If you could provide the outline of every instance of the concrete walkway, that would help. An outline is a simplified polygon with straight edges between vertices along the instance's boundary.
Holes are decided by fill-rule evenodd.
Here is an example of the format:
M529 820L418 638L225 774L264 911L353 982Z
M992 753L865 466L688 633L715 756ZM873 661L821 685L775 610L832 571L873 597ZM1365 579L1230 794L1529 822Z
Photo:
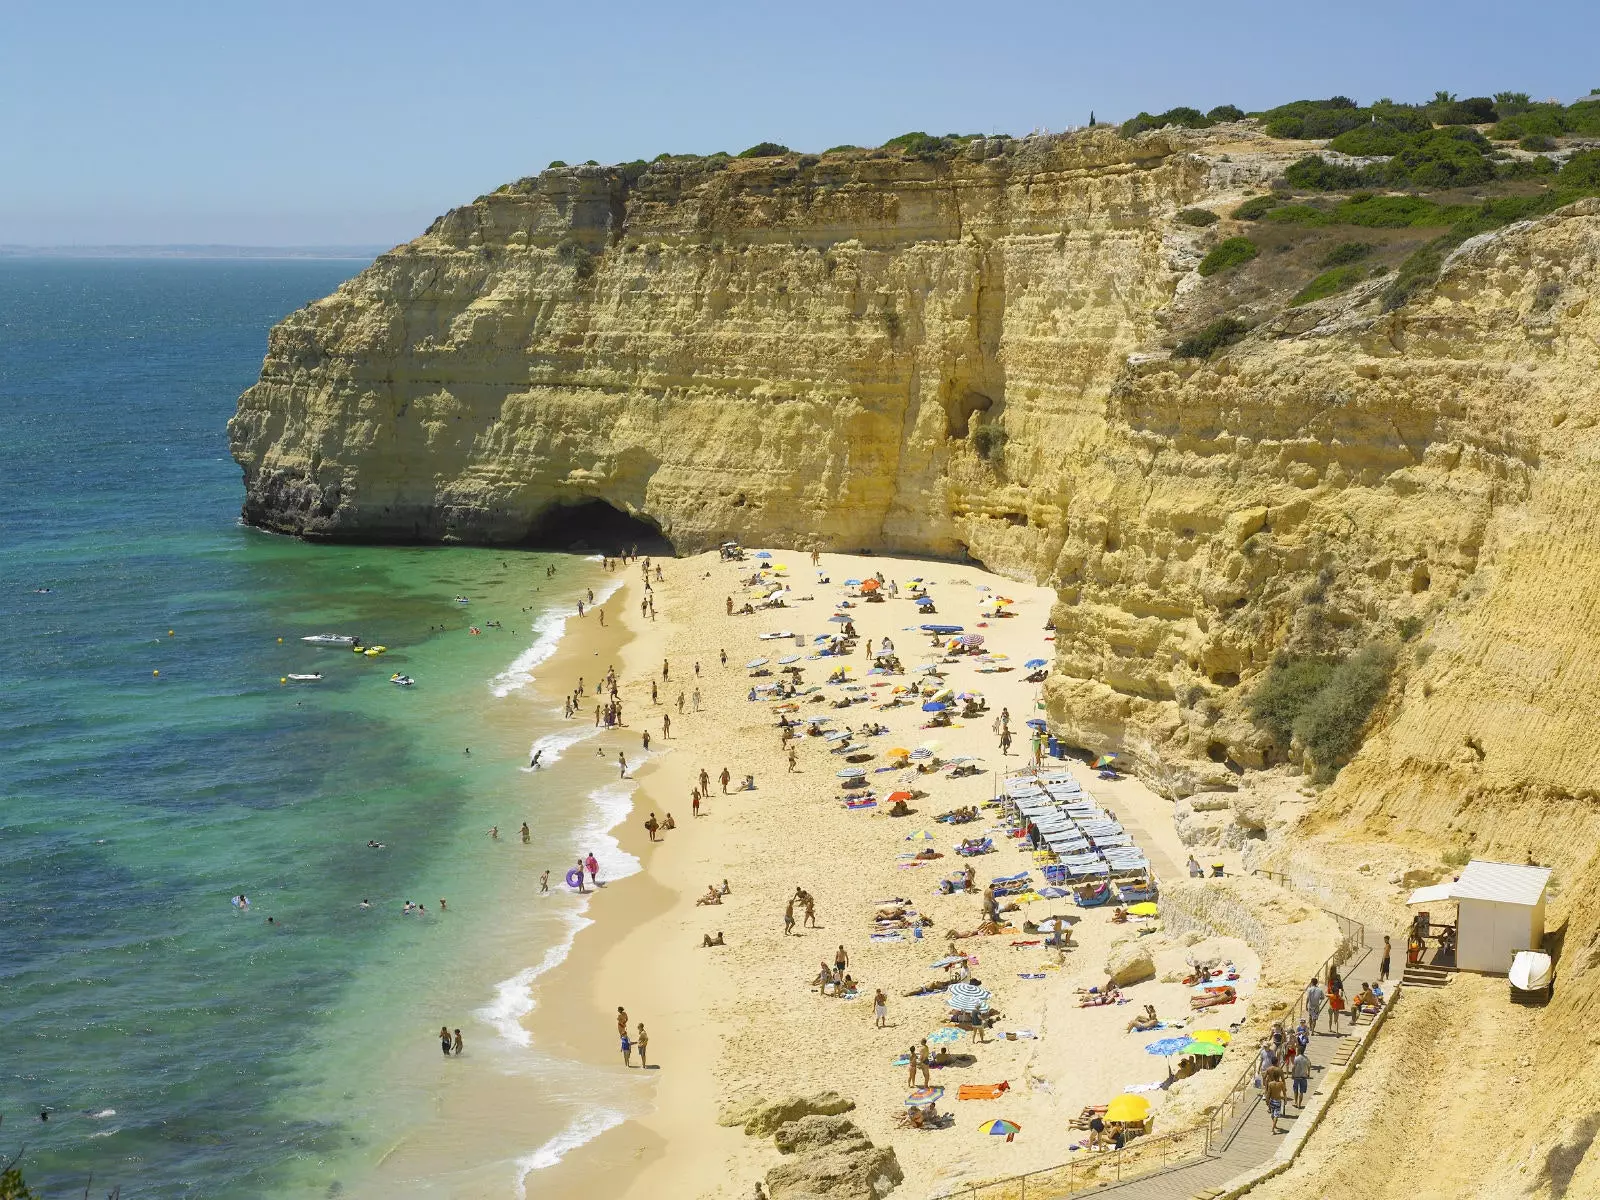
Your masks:
M1324 1087L1330 1067L1338 1065L1340 1047L1349 1041L1348 1024L1342 1021L1340 1035L1327 1034L1325 1016L1322 1031L1313 1035L1307 1052L1313 1068L1307 1107L1302 1113L1290 1103L1276 1134L1272 1133L1270 1116L1260 1095L1246 1102L1234 1124L1213 1147L1213 1155L1135 1179L1094 1189L1095 1195L1114 1195L1120 1200L1186 1200L1204 1195L1267 1163L1300 1121L1318 1110L1325 1096ZM1351 993L1363 981L1376 981L1383 934L1368 935L1367 945L1340 970ZM1392 980L1385 988L1392 991L1395 985Z

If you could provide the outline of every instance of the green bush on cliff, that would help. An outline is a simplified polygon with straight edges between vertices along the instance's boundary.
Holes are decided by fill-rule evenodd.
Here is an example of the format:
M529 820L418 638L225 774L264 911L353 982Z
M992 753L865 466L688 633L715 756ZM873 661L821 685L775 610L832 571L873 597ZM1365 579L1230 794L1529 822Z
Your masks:
M1394 664L1394 652L1388 647L1374 642L1345 659L1334 668L1323 687L1308 701L1295 718L1292 732L1300 740L1312 767L1313 780L1327 784L1360 747L1367 721L1387 691Z
M1326 225L1332 223L1332 215L1328 210L1307 204L1288 204L1275 207L1264 213L1263 219L1269 223L1314 226Z
M1290 307L1299 306L1334 295L1349 288L1366 277L1368 273L1364 267L1345 265L1324 271L1313 279L1288 302Z
M1251 198L1235 208L1231 214L1233 220L1252 221L1261 219L1264 214L1283 202L1283 198L1271 194Z
M1243 237L1234 237L1222 241L1207 254L1200 264L1198 269L1201 276L1208 276L1237 267L1258 257L1259 249L1250 239Z
M1394 279L1383 294L1381 308L1386 312L1398 309L1436 280L1442 267L1445 254L1452 244L1448 235L1431 242L1415 251L1403 261Z
M975 450L981 458L988 462L996 462L1002 459L1007 437L1005 430L997 425L981 424L972 433L972 443Z
M1143 132L1170 126L1199 129L1208 127L1217 122L1189 106L1179 106L1160 114L1153 115L1147 112L1140 112L1136 117L1124 122L1120 129L1121 136L1130 137Z
M1237 318L1223 317L1209 324L1194 334L1180 341L1173 352L1174 357L1187 359L1208 358L1218 351L1238 341L1248 333L1250 326Z
M1269 733L1280 746L1287 747L1293 739L1294 726L1300 715L1327 684L1334 671L1334 664L1320 659L1282 657L1273 664L1249 696L1247 706L1254 722Z
M1368 256L1374 248L1371 244L1359 242L1343 242L1330 249L1321 259L1318 264L1322 269L1345 265L1356 262Z
M1183 224L1196 227L1207 227L1217 223L1220 219L1217 214L1207 209L1189 208L1179 212L1176 217L1177 221Z
M1600 188L1600 150L1587 150L1574 153L1558 172L1558 181L1561 187L1578 190L1588 190Z
M750 147L739 153L737 157L743 159L784 156L792 152L788 147L778 143L768 141L764 141Z
M1346 164L1330 162L1319 155L1309 155L1291 164L1284 172L1284 179L1295 188L1314 191L1337 190L1358 186L1362 181L1362 173L1356 168Z
M1207 120L1214 122L1225 122L1242 120L1247 115L1235 105L1225 104L1214 107L1206 113Z

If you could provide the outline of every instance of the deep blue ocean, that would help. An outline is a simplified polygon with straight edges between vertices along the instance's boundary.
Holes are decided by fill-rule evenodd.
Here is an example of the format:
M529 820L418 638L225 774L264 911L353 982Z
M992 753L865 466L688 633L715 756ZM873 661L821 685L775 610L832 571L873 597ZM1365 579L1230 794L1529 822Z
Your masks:
M483 836L491 822L513 831L540 797L518 763L546 716L534 713L509 752L473 715L554 612L554 597L533 592L547 557L487 550L310 546L240 527L241 475L227 453L225 426L239 393L255 379L272 323L360 270L363 262L0 261L0 785L0 1162L24 1147L27 1178L44 1196L103 1195L222 1198L347 1194L401 1132L431 1111L439 1024L467 1024L477 1051L492 1042L494 985L572 934L572 910L496 919L493 902L540 865ZM323 631L359 634L393 648L379 660L304 644L302 636ZM400 917L404 899L434 900L449 895L451 916ZM593 814L564 799L544 827L574 830ZM554 1112L526 1132L524 1154L562 1126ZM491 636L466 638L467 620L500 619ZM567 558L564 577L576 585L592 565ZM317 684L282 684L288 673L323 673ZM419 678L409 691L387 683L396 669Z

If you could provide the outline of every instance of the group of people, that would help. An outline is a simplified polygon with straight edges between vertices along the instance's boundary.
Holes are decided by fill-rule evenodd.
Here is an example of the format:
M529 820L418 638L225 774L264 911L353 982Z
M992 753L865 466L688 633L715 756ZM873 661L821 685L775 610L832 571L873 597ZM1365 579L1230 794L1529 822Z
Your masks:
M649 1038L643 1022L637 1022L636 1033L630 1037L629 1028L629 1017L623 1006L618 1006L617 1011L616 1027L620 1042L620 1048L626 1067L633 1067L632 1054L636 1051L639 1056L639 1066L648 1069L647 1055Z
M784 935L787 936L793 933L796 923L796 906L799 905L803 911L802 927L816 927L815 908L815 900L804 888L797 886L795 893L787 903L784 916Z

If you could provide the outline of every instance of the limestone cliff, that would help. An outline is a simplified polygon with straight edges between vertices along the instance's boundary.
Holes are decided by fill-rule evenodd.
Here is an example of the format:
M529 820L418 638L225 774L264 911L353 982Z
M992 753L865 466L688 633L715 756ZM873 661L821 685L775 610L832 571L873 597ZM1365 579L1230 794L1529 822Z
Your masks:
M1229 231L1175 221L1191 205L1226 213L1300 152L1243 124L1204 132L977 140L955 157L925 161L861 154L552 170L478 199L274 329L260 381L243 396L229 432L246 480L248 521L312 537L520 542L584 501L599 501L656 525L682 550L737 536L751 542L963 554L1058 587L1058 656L1048 693L1056 722L1082 745L1119 750L1176 793L1217 784L1286 754L1241 717L1242 688L1282 646L1343 649L1411 617L1442 621L1451 638L1493 637L1495 605L1524 614L1529 597L1495 589L1508 557L1550 567L1588 534L1586 436L1595 415L1596 321L1583 287L1600 243L1600 213L1590 201L1462 247L1431 294L1390 315L1378 313L1375 282L1336 299L1287 310L1270 296L1277 254L1223 282L1194 272L1206 247ZM1261 322L1247 339L1211 361L1170 358L1172 336L1225 307Z

